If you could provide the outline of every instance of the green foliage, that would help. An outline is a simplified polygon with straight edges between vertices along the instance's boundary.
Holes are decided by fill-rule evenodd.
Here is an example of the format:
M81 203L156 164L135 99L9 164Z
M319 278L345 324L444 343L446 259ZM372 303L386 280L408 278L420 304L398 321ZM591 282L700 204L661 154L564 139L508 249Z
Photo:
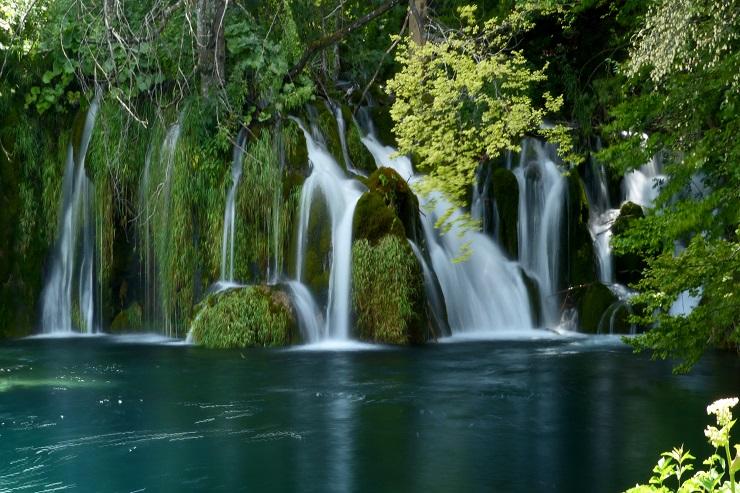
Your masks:
M280 291L264 286L251 286L209 296L196 309L197 314L191 324L192 335L195 342L206 347L219 349L249 347L285 346L295 340L296 324L287 295Z
M400 152L413 154L417 159L417 167L429 176L423 183L423 190L441 189L457 205L463 204L479 163L488 156L496 156L507 150L518 151L519 140L527 133L540 131L546 114L558 111L563 100L546 92L542 94L543 106L536 105L531 93L534 85L545 80L544 71L530 68L523 52L511 49L512 39L515 34L531 27L526 10L515 10L505 19L491 18L481 25L475 21L475 6L460 7L463 28L459 31L452 31L440 41L431 41L419 47L407 40L396 56L402 68L388 84L388 91L396 97L391 110ZM570 151L563 127L542 130L561 144L561 151L566 155Z
M426 322L423 296L424 290L420 267L411 249L406 240L389 234L373 245L365 239L354 241L352 249L353 305L356 315L356 325L359 337L366 341L397 344L422 343L426 338Z
M656 2L649 13L624 70L631 76L622 101L612 109L613 120L604 128L612 142L600 155L603 160L622 173L633 169L657 155L661 158L667 178L653 209L644 218L632 221L628 229L612 240L617 255L632 254L647 258L647 268L642 279L636 286L640 293L633 301L646 308L634 320L645 326L655 325L652 330L630 341L639 350L651 349L658 358L677 357L683 360L676 370L687 371L706 349L713 346L740 348L740 304L736 299L740 284L740 244L738 238L740 191L740 145L736 137L740 128L740 92L738 88L740 68L740 43L736 35L723 36L729 30L739 31L737 9L726 16L718 16L717 12L729 8L732 2L680 2ZM700 306L687 316L671 316L670 307L684 291L701 296ZM679 35L675 30L686 23L691 25ZM685 251L678 251L675 244L686 245ZM660 54L670 51L667 59Z
M637 485L624 493L736 493L736 476L740 468L740 445L734 445L735 457L731 453L731 430L736 422L733 418L731 410L738 402L737 398L719 399L707 407L707 414L716 416L717 427L708 425L704 432L711 446L715 449L714 453L702 462L707 468L696 472L691 476L686 476L695 469L692 461L696 458L681 447L675 448L671 451L662 453L648 484Z

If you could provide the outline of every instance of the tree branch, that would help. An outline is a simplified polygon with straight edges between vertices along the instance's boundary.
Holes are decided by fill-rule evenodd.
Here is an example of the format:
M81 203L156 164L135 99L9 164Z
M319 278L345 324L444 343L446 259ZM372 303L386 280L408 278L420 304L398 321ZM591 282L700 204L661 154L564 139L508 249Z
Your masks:
M300 73L316 54L339 41L356 30L384 14L400 3L401 0L389 0L384 4L369 13L343 28L331 34L310 43L299 60L290 70L285 78L285 82L289 82L298 76Z

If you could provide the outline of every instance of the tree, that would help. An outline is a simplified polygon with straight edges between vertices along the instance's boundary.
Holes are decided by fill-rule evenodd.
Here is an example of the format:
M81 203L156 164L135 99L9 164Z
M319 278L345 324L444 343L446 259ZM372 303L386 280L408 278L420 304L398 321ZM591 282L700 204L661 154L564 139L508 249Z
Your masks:
M531 27L528 10L514 10L504 19L494 17L481 24L476 20L476 6L466 6L458 9L462 29L456 31L441 25L434 30L440 36L428 39L423 45L408 40L396 56L401 69L387 84L387 89L395 98L391 111L400 152L414 154L418 169L428 174L422 185L424 191L441 190L457 205L463 205L479 164L490 157L495 157L507 150L518 150L519 141L526 133L540 133L563 143L563 151L568 151L564 126L544 130L542 124L546 114L557 112L563 99L545 92L539 103L532 95L534 86L545 79L544 69L531 69L523 52L513 49L515 36Z
M641 281L635 286L640 294L633 299L638 313L635 321L654 328L629 342L638 350L652 350L655 357L683 359L677 370L686 371L696 362L707 348L717 346L739 349L740 345L740 299L740 146L738 142L740 97L740 11L735 0L659 0L653 4L635 40L623 70L630 78L621 102L612 109L613 120L603 129L611 140L610 146L601 153L602 159L621 172L632 170L657 153L662 157L667 177L652 211L621 236L616 237L613 245L617 251L639 253L647 258L648 266ZM690 314L681 314L671 309L678 298L688 293L702 300ZM639 135L644 133L649 137L645 143Z

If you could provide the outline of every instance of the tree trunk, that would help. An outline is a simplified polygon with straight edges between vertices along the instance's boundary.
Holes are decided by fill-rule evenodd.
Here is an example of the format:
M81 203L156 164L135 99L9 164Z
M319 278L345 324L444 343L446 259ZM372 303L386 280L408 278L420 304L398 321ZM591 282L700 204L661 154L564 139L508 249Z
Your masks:
M426 40L426 36L425 32L427 17L427 0L409 0L410 17L409 24L410 33L413 41L419 45L423 45Z
M225 69L224 65L225 59L224 20L228 0L197 0L196 8L197 20L197 44L198 66L201 83L201 92L205 97L215 88L223 85L225 80Z

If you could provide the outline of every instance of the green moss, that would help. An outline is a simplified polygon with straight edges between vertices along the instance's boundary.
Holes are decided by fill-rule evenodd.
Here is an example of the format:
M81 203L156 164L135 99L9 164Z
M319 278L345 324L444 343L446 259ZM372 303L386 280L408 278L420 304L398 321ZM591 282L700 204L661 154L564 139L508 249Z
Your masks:
M579 327L581 331L589 333L596 333L604 329L600 325L606 313L614 303L618 301L616 296L604 284L596 282L583 289L578 297L577 306L579 317Z
M492 173L492 185L491 190L492 198L495 202L498 214L500 240L504 248L511 258L517 258L518 252L518 223L519 189L517 180L514 174L510 171L504 168L496 168Z
M361 133L357 125L354 121L353 116L347 107L344 107L345 115L345 120L347 123L347 129L346 136L348 151L354 167L369 174L373 172L377 167L373 156L361 141Z
M636 283L641 279L643 270L647 267L644 259L635 253L621 253L615 252L614 256L615 274L616 281L626 285ZM631 202L625 202L620 209L620 213L612 226L612 231L614 235L620 235L629 229L634 222L644 217L642 207Z
M406 181L396 172L390 168L379 168L369 176L365 183L369 190L361 198L357 205L353 225L353 238L358 239L364 238L374 242L386 234L390 234L407 237L418 242L424 236L419 218L419 205L418 200Z
M568 221L566 238L567 242L563 251L567 253L565 260L567 262L565 271L567 275L565 284L572 287L587 285L595 281L597 277L596 259L593 249L593 241L588 230L589 212L588 203L584 187L579 177L575 172L567 177L568 189L567 215Z
M538 283L535 279L526 274L524 270L520 268L520 270L525 287L527 291L529 301L532 308L532 313L531 313L533 325L538 328L543 323L542 308L540 300L541 300L541 296Z
M296 341L297 327L288 296L284 292L265 286L251 286L212 295L198 306L197 313L191 325L193 338L196 343L209 348L218 348L265 347L284 346Z
M141 307L138 303L134 303L130 306L118 313L111 323L110 330L111 333L120 333L141 331L143 328L143 312Z
M401 238L405 238L405 230L403 225L397 215L394 208L386 204L383 195L377 192L371 191L363 194L357 204L354 212L353 227L353 237L355 240L364 239L369 241L374 244L387 235L392 235Z
M425 309L423 281L420 267L411 249L406 241L396 236L386 236L374 245L364 239L354 241L352 250L353 304L356 315L356 328L359 338L367 341L391 344L421 343L428 339L429 325Z
M393 131L394 123L390 115L390 109L386 106L372 106L370 109L375 130L379 141L384 144L389 146L398 147L394 132Z

